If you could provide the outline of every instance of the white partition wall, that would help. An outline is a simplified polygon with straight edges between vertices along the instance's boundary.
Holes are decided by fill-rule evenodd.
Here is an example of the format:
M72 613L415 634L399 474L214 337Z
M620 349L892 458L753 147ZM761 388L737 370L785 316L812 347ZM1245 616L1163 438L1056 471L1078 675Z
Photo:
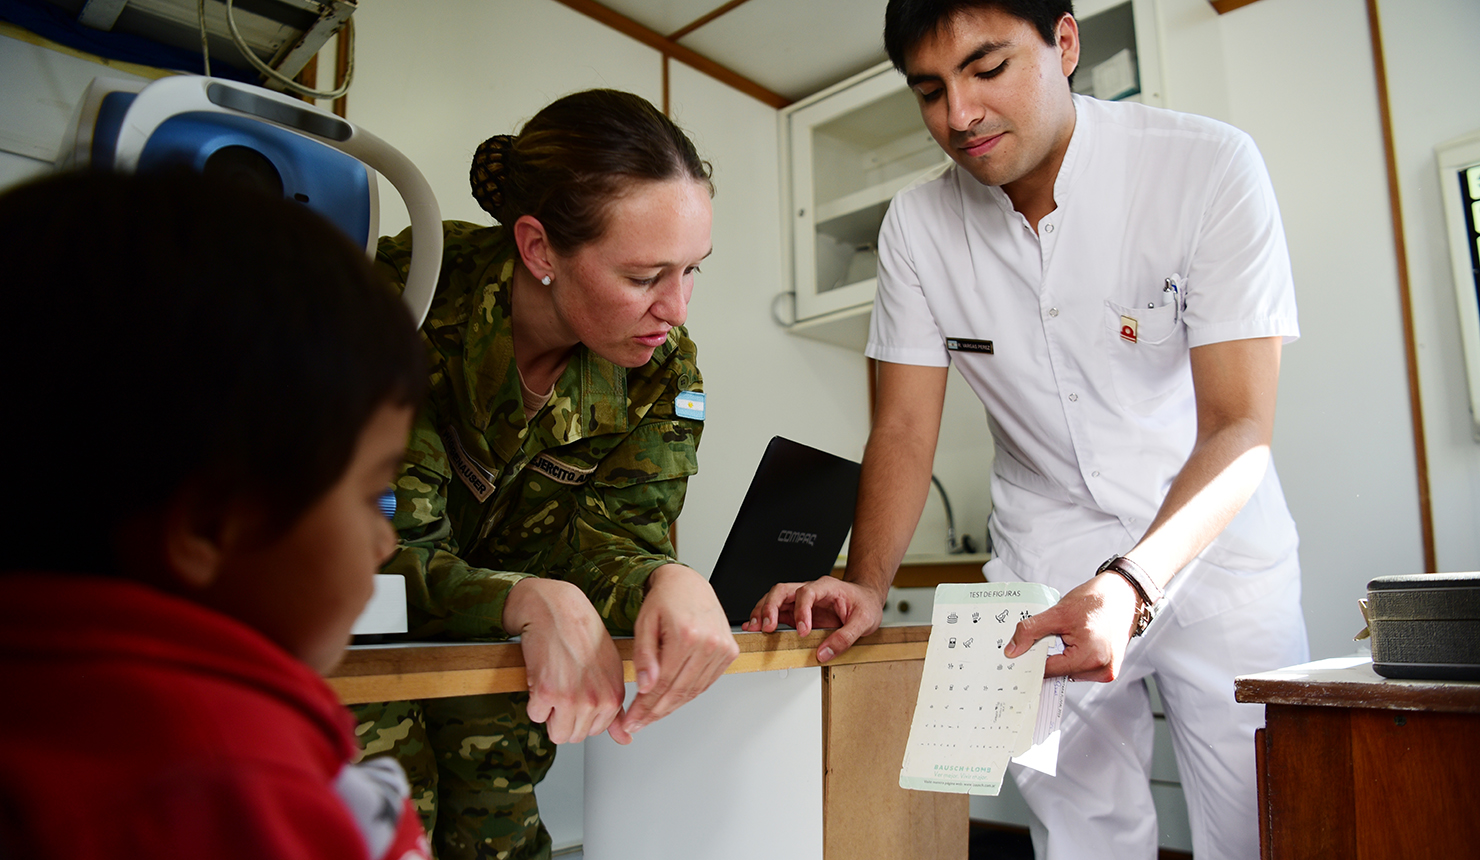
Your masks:
M585 860L755 860L818 860L822 857L823 773L821 669L811 668L731 675L721 678L710 690L665 719L644 728L629 746L620 746L604 735L585 742Z
M1417 345L1438 571L1480 570L1480 444L1474 436L1454 284L1436 166L1435 146L1480 129L1480 53L1474 49L1474 36L1480 29L1480 4L1470 0L1383 0L1379 3L1404 221L1411 300Z

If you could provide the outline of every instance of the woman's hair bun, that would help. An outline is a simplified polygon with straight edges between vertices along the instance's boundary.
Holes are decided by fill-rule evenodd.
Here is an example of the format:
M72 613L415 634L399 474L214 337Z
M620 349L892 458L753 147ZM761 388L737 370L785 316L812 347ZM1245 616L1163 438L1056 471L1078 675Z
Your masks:
M713 194L711 171L682 130L652 104L634 93L599 89L572 93L549 104L523 125L516 136L498 135L478 146L470 170L472 193L480 206L506 228L525 215L539 220L554 251L567 255L604 235L612 203L630 191L634 183L689 179L702 185Z
M492 137L480 144L474 155L470 172L472 194L482 209L500 223L504 220L505 191L509 174L509 161L512 156L515 138L511 135L503 134Z

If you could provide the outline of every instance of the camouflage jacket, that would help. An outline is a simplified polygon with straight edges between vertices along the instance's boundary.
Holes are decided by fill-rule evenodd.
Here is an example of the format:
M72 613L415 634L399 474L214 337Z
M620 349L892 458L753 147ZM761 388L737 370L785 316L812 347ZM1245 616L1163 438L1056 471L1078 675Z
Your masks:
M444 258L434 298L421 334L429 349L430 393L416 422L395 488L400 548L383 571L406 576L413 636L469 639L506 637L501 618L509 589L524 576L540 576L571 581L586 593L612 633L631 633L650 573L674 559L668 529L682 508L688 476L697 472L696 451L703 424L675 416L675 399L681 391L703 391L694 344L683 327L675 328L647 365L629 371L579 346L556 385L550 402L527 423L513 351L510 289L517 255L503 228L446 221ZM377 265L397 284L403 284L410 261L410 230L380 241Z

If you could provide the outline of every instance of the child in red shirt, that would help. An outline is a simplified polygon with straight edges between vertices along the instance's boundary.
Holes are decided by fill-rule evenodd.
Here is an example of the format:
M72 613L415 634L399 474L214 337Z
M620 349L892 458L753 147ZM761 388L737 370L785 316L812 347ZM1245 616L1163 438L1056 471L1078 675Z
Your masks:
M357 766L351 719L320 675L338 662L396 536L377 505L401 460L413 412L425 388L422 348L409 315L356 248L334 228L294 203L185 173L160 176L71 175L50 179L0 195L0 261L6 297L0 351L6 419L0 425L8 492L0 567L0 679L7 703L0 711L0 855L17 857L424 858L430 853L399 766L387 760Z

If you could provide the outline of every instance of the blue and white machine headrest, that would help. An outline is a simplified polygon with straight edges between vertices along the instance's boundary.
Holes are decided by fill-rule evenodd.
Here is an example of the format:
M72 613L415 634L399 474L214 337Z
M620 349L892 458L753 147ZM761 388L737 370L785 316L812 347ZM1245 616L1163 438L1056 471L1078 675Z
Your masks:
M63 167L93 166L127 173L181 165L208 174L221 175L297 201L325 217L373 255L379 231L377 173L390 181L406 204L414 233L413 255L403 297L419 327L427 314L443 256L440 212L429 184L409 159L383 141L334 114L273 91L215 78L183 76L161 79L148 84L105 78L95 79L80 104L74 130L58 162Z

